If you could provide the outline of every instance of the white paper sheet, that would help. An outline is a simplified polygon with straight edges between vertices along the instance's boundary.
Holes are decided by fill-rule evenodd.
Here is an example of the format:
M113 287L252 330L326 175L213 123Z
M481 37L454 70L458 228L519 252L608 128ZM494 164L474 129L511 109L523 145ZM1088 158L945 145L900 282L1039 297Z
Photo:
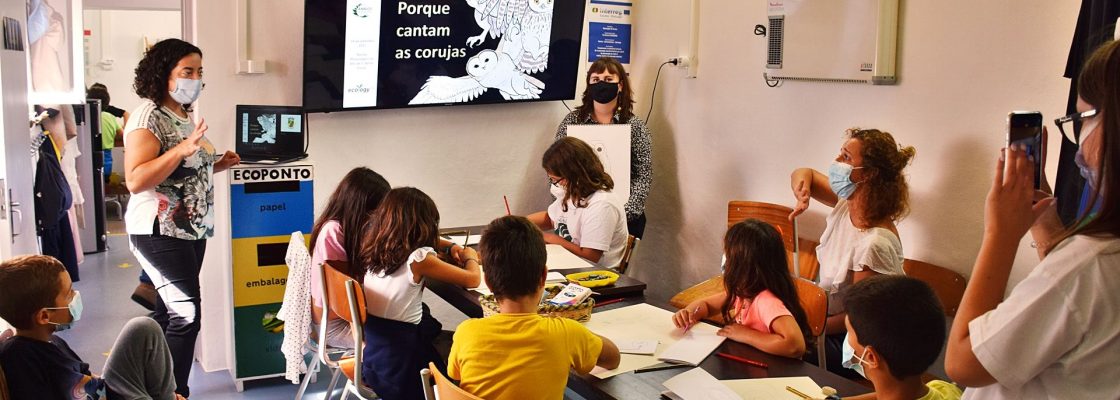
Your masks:
M577 125L568 125L567 135L580 139L589 144L598 156L606 171L612 178L614 185L612 202L616 203L620 208L624 207L630 196L631 156L631 126L627 124L599 124Z
M748 400L801 400L801 398L785 389L788 385L812 397L823 398L822 389L810 377L789 377L728 380L719 381L731 389L743 399Z
M462 246L471 246L479 244L481 235L448 235L443 238L455 244Z
M741 397L729 387L725 385L701 368L696 368L677 375L665 381L663 385L683 400L737 400Z
M546 276L546 283L566 283L567 279L564 275L558 272L548 272Z
M659 341L658 352L663 352L678 341L682 336L682 332L672 322L672 312L644 303L600 312L593 313L591 320L584 324L592 332L606 337L616 343L637 340L655 340ZM619 368L608 370L597 367L590 374L602 379L660 363L656 356L631 354L622 354ZM719 329L706 323L698 323L689 331L713 334Z
M630 354L652 355L656 352L658 344L658 340L623 340L615 343L621 353Z
M549 270L560 270L582 268L595 267L592 263L570 252L566 249L559 245L553 244L546 245L547 259L546 264Z
M726 339L726 337L718 336L715 331L707 329L695 329L701 324L697 324L691 329L686 332L681 329L677 329L677 334L681 335L679 340L658 355L658 359L668 362L677 363L683 363L695 366L699 364Z

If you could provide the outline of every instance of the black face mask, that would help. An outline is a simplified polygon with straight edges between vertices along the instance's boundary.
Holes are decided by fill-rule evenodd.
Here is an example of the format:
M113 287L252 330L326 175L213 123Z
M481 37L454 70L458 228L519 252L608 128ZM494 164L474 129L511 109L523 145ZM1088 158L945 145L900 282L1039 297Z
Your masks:
M619 91L619 84L611 82L601 81L589 85L588 89L592 98L597 103L606 104L616 99Z

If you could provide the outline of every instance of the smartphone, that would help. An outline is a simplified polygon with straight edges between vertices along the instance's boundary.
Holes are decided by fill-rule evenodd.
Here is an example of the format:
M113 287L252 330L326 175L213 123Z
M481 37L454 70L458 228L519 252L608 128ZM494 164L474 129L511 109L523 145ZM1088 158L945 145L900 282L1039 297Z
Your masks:
M1041 188L1042 170L1041 156L1044 152L1045 144L1042 140L1042 129L1043 117L1041 112L1035 111L1014 111L1008 114L1007 123L1007 139L1008 147L1015 145L1024 146L1029 156L1035 160L1034 183L1034 189Z

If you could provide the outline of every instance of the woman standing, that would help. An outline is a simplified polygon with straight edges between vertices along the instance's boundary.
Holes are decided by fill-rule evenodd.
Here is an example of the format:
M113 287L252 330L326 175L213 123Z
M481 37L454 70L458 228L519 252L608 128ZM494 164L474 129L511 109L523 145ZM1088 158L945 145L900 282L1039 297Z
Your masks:
M876 274L903 274L903 251L895 223L908 212L908 185L902 172L914 156L914 147L900 147L889 133L874 129L853 128L847 131L848 137L826 175L808 168L796 169L791 176L791 186L798 202L789 218L793 218L808 209L810 198L833 208L826 221L826 226L816 250L821 267L819 285L829 293L829 307L826 325L826 351L829 371L842 375L855 378L859 376L841 365L841 351L846 331L845 321L846 313L841 302L843 293L850 285Z
M213 235L213 175L239 163L239 155L229 151L218 158L213 146L204 136L207 126L202 119L196 124L189 114L202 89L202 52L195 46L179 39L168 39L157 43L147 51L135 70L134 90L144 101L134 111L124 130L126 184L132 196L124 219L133 253L152 280L159 294L154 317L164 330L172 356L178 394L189 397L188 380L201 319L199 277L207 239Z
M646 223L645 204L652 182L651 133L645 122L633 113L633 95L628 75L621 63L612 58L598 58L588 69L586 80L587 86L582 96L582 104L564 118L557 129L556 140L567 136L568 125L599 124L630 124L631 144L630 194L625 206L627 229L630 234L640 239L643 235Z

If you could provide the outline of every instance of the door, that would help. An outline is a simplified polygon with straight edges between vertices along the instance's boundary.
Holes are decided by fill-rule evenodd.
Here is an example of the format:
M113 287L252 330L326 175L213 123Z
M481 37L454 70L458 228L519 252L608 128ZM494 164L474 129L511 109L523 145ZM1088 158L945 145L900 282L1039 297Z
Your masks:
M15 255L39 253L34 221L33 182L30 153L29 108L27 100L27 56L24 50L7 48L12 46L1 46L0 51L0 93L4 93L0 107L0 182L0 259L7 259ZM26 49L26 9L23 2L3 1L0 5L0 16L20 26L18 42ZM15 30L5 30L5 35L12 35Z

